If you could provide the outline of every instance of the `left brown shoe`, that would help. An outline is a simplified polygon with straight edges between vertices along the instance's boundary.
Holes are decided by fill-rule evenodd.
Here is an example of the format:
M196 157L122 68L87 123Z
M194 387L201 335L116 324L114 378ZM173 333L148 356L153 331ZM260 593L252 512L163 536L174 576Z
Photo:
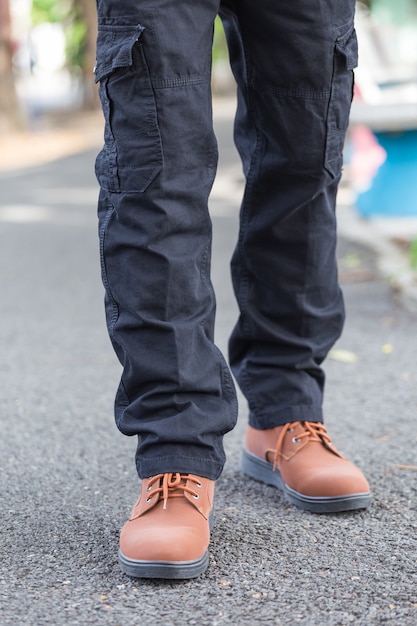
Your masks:
M285 493L290 502L305 510L320 513L338 512L366 508L371 504L372 499L369 485L361 471L336 450L323 424L304 421L292 423L266 430L257 430L249 426L246 435L246 448L243 453L242 468L244 473L255 479L278 488Z
M157 474L143 480L141 494L132 511L131 517L122 528L120 538L119 562L124 573L132 577L145 578L185 579L197 577L207 569L209 559L208 551L214 491L214 481L191 474L175 473Z

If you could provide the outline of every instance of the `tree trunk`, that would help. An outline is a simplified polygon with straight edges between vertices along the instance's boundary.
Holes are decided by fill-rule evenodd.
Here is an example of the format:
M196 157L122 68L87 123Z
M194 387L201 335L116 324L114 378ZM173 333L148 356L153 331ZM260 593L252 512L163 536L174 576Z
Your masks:
M22 128L23 124L23 118L20 111L14 82L13 63L13 49L11 37L11 26L9 0L0 0L0 131L16 130Z
M93 69L95 65L96 51L97 26L96 5L96 0L75 0L76 4L80 7L81 12L87 26L87 33L85 45L85 50L83 66L83 76L84 108L89 109L96 109L99 105L98 91L94 82Z

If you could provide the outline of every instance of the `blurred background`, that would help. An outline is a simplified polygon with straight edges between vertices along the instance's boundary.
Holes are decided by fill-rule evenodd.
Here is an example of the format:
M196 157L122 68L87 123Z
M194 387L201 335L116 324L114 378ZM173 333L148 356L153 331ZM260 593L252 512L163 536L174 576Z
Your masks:
M63 110L69 112L75 109L92 109L98 106L97 93L92 79L95 56L96 27L95 0L0 0L0 130L4 132L14 129L30 128L36 120L49 112Z
M417 80L417 0L367 0L357 4L357 28L360 44L360 65L356 72L356 90L346 151L346 172L353 195L355 207L362 216L417 217ZM97 91L93 79L96 33L95 0L0 0L0 153L0 168L19 165L19 158L29 158L30 149L21 150L24 140L30 135L48 132L52 128L69 127L75 132L87 133L101 124ZM216 21L213 51L213 91L215 97L233 97L234 85L228 64L227 51L221 23ZM49 142L38 142L35 137L31 150L46 150ZM17 162L13 157L13 145L17 145ZM10 145L10 136L21 140Z

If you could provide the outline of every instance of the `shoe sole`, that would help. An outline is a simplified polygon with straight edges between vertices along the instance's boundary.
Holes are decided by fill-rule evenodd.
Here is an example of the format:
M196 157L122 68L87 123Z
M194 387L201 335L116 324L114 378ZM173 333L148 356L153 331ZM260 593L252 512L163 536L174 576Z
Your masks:
M274 471L272 464L259 458L246 450L243 451L241 468L244 473L252 478L265 484L273 486L282 491L290 502L295 505L304 510L316 513L333 513L367 508L372 503L372 497L370 492L328 497L314 497L301 494L285 484L278 469Z
M209 561L208 550L200 559L189 561L174 562L134 560L127 557L119 550L119 561L122 571L130 577L138 578L171 579L189 579L198 577L206 571Z

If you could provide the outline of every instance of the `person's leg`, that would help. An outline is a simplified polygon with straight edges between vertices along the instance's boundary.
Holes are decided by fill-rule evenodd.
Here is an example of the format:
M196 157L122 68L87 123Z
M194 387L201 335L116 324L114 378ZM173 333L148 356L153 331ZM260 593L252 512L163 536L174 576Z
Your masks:
M148 546L156 546L140 525L158 514L153 505L163 506L162 518L171 525L182 517L175 510L180 500L187 505L191 515L203 485L200 503L212 501L211 482L219 477L224 464L223 435L235 425L237 410L235 391L230 372L213 339L215 300L210 278L211 226L207 203L217 164L217 147L212 127L210 80L213 23L218 9L218 0L97 0L99 26L96 73L106 121L105 145L97 159L96 170L100 186L99 216L102 274L106 292L106 311L109 334L124 370L116 400L116 422L122 433L138 436L137 467L140 478L146 478L142 488L148 490L127 529L122 535L124 570L137 575L179 577L196 575L206 566L206 554L197 559L192 537L187 539L186 551L177 536L165 534L174 552L160 554L157 560L173 561L162 573L152 561ZM178 568L175 561L196 561L197 567ZM149 566L141 567L128 562L130 554L134 561L145 560ZM210 506L197 509L197 519L203 509L206 524ZM184 497L172 499L166 507L166 497L180 493ZM207 530L198 534L207 544Z
M100 90L106 117L106 145L98 157L96 169L101 188L99 210L103 281L106 289L106 309L109 333L124 369L116 401L116 421L123 434L139 436L137 467L141 478L158 472L179 471L197 472L211 479L219 477L224 461L222 435L234 426L236 414L236 403L233 385L226 363L213 342L215 302L210 276L211 226L207 205L217 163L217 148L212 126L210 74L212 31L218 0L191 3L179 0L100 0L98 4L99 25L96 76L101 82Z
M314 3L301 0L264 0L254 3L249 0L226 0L221 6L228 39L232 66L239 86L235 136L247 181L241 212L240 236L232 262L234 288L240 309L240 317L230 340L230 361L232 369L248 401L250 411L247 447L268 465L258 466L245 456L244 470L255 477L276 483L278 474L274 474L265 450L276 447L274 464L285 474L284 458L296 454L297 461L306 457L298 454L298 443L320 443L307 448L320 452L331 486L327 486L322 467L318 478L309 467L308 474L320 489L306 487L306 491L318 496L318 500L296 502L316 510L337 510L360 507L369 503L369 496L352 498L352 491L368 494L369 488L361 473L330 450L327 436L321 426L306 427L307 423L322 423L324 375L320 365L342 330L344 319L343 300L337 277L335 201L342 163L342 152L353 87L353 69L357 60L357 45L353 25L354 1L321 0ZM299 423L288 446L280 437L284 424ZM304 482L296 480L295 492L303 489Z

